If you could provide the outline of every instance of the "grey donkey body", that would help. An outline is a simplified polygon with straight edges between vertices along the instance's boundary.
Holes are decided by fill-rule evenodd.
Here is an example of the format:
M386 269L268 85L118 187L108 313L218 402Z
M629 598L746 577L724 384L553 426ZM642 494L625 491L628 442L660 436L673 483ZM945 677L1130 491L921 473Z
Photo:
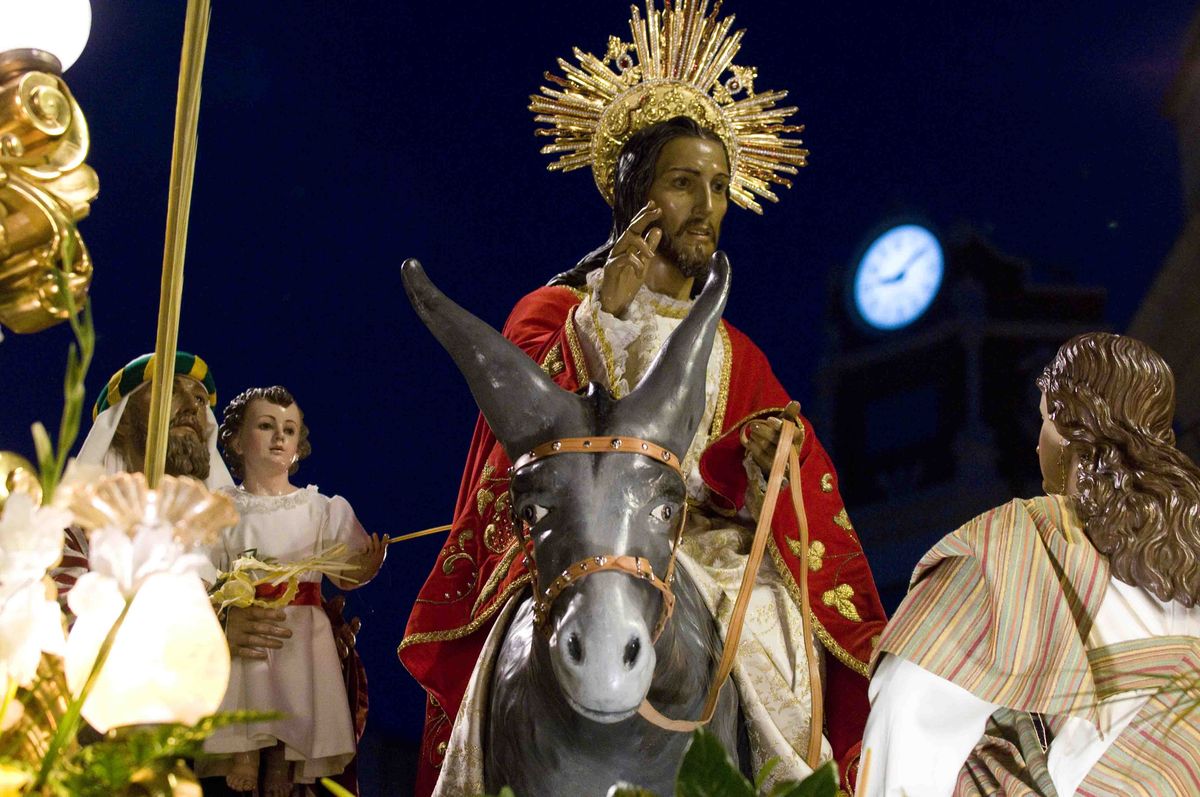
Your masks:
M720 646L718 630L686 572L675 569L676 610L657 641L651 635L662 606L663 595L642 581L620 572L598 572L570 586L555 600L544 628L535 628L531 598L524 599L507 629L492 678L484 755L485 782L491 793L508 784L522 797L545 795L604 795L615 781L628 781L662 793L673 793L675 774L690 734L661 729L635 713L644 698L671 719L698 718ZM404 264L404 284L414 308L460 367L486 420L512 461L537 446L560 438L621 435L654 442L679 455L686 453L704 411L704 373L729 287L729 265L723 253L714 255L708 281L687 318L675 330L637 388L619 402L594 383L583 396L562 390L519 348L438 292L414 260ZM535 461L515 471L510 485L514 515L529 527L540 590L544 592L559 573L584 557L626 554L646 558L661 577L665 574L687 501L683 481L672 468L643 455L568 453ZM735 757L740 720L735 688L726 683L710 728Z

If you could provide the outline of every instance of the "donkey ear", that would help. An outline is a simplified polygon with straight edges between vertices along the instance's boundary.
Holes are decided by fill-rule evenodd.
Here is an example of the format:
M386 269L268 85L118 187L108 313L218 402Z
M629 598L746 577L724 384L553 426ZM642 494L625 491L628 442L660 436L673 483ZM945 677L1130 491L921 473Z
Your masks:
M705 408L705 376L714 338L729 293L730 267L726 254L718 250L710 260L709 276L702 291L688 315L672 333L638 385L617 408L623 427L638 430L646 438L660 442L681 457L685 455L695 434Z
M452 357L464 377L485 419L511 459L567 429L582 429L584 413L582 399L556 385L530 357L488 325L450 300L433 285L416 259L409 259L402 265L402 279L410 302L424 323Z

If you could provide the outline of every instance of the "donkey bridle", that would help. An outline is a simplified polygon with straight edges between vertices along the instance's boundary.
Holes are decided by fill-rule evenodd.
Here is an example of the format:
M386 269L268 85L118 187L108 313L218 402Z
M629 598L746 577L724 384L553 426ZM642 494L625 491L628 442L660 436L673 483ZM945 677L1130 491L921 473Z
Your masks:
M800 536L801 551L808 551L809 533L800 480L801 467L792 443L794 437L802 441L805 431L800 419L800 405L793 401L784 410L779 438L751 548L730 620L723 651L698 720L679 720L663 716L645 698L637 711L644 719L664 729L677 732L689 732L708 723L715 714L718 698L732 669L754 580L768 539L777 499L783 485L785 471L791 471L790 492ZM534 596L534 625L544 633L552 603L566 587L593 573L612 570L645 580L663 594L663 608L653 636L656 642L674 608L675 600L671 587L678 548L686 521L687 504L686 499L673 543L665 580L656 578L647 559L626 555L602 555L588 557L568 567L544 594L539 587L529 522L521 520ZM639 438L620 436L562 438L536 447L517 459L510 471L510 476L522 467L544 458L562 453L624 453L641 454L671 467L683 478L680 459L666 448ZM814 770L819 762L823 710L818 660L812 636L807 557L799 555L803 644L808 663L812 712L806 761Z
M554 580L545 592L541 590L533 551L530 523L520 518L534 594L533 610L535 628L547 634L549 614L555 600L566 588L590 575L607 571L621 572L645 582L662 593L662 609L652 635L652 643L657 642L675 607L675 598L671 586L675 570L676 554L686 521L687 504L684 500L679 524L675 534L664 578L658 578L647 558L624 554L592 555L571 564ZM589 436L558 439L538 446L518 458L511 468L510 475L533 463L554 455L572 453L624 453L641 455L668 466L682 479L683 475L679 457L660 445L640 438L625 436Z

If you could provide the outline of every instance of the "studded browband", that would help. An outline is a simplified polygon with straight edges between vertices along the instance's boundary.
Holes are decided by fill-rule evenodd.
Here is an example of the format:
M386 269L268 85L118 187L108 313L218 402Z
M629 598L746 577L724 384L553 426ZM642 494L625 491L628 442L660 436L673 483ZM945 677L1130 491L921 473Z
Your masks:
M667 449L657 444L640 438L625 436L589 436L581 437L562 438L539 445L518 458L512 465L511 472L513 473L532 463L553 455L571 453L621 453L640 454L670 467L682 476L682 470L679 458Z

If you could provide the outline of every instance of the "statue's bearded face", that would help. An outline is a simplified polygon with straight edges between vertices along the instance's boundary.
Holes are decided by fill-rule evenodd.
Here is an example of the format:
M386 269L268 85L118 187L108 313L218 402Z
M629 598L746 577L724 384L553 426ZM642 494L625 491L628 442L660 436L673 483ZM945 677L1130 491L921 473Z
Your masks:
M672 139L661 150L655 168L655 175L647 199L654 201L663 212L659 225L664 233L658 249L667 259L671 260L685 277L698 277L706 273L709 259L716 250L722 221L728 208L729 167L724 150L719 142L691 136Z
M166 474L174 476L188 476L202 480L209 476L210 457L207 439L212 430L207 413L208 394L203 384L189 376L175 375L171 415L165 466ZM146 384L131 394L114 436L113 445L122 455L131 470L140 471L144 464L148 432L149 408L151 393L150 385Z

